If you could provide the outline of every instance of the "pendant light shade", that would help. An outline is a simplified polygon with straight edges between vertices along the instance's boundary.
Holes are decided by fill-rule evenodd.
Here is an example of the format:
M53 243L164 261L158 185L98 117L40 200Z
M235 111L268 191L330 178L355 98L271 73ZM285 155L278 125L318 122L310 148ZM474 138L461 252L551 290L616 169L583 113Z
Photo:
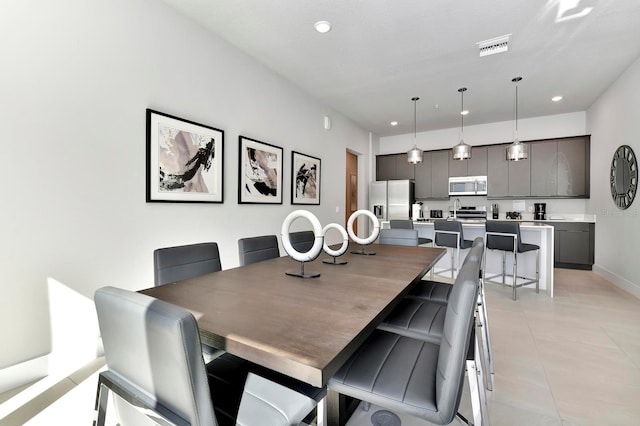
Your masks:
M414 145L412 149L407 152L407 161L413 164L417 164L422 162L423 155L423 151L417 147L416 143L417 125L417 110L416 104L420 97L414 97L411 99L414 103Z
M518 138L518 84L522 79L522 77L516 77L511 80L515 83L515 119L514 138L514 142L506 148L506 159L510 161L515 161L524 160L528 158L528 146L520 142Z
M452 154L454 160L465 160L471 158L471 146L465 143L464 140L463 128L464 124L464 92L468 89L464 87L457 90L461 95L461 107L460 114L461 118L460 139L459 143L452 148Z

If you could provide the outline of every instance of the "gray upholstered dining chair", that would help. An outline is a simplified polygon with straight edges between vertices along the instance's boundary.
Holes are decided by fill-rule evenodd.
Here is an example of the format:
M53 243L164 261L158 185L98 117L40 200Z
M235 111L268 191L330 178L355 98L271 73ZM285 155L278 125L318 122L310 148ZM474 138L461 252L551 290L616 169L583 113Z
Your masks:
M293 232L289 233L289 239L291 244L295 250L301 253L307 252L311 249L315 242L315 235L313 231L308 230L304 231Z
M262 236L242 238L238 240L239 258L241 266L269 259L280 257L278 242L276 235L265 235Z
M380 230L378 241L379 244L399 245L408 246L419 246L418 231L413 229L385 229Z
M154 281L156 286L167 284L173 282L200 276L208 273L217 272L222 269L221 264L218 246L216 242L201 243L156 249L154 252Z
M96 400L96 426L104 425L109 390L117 395L115 402L121 425L147 423L149 419L160 424L191 425L195 426L236 425L296 425L317 405L314 399L249 372L242 383L226 383L212 378L209 372L216 359L205 367L200 352L200 340L197 324L192 314L184 309L142 294L112 287L105 287L96 291L94 297L108 370L100 372ZM232 387L231 393L220 388L228 385ZM225 397L211 399L212 392Z
M379 329L370 336L329 381L329 391L375 404L395 412L408 414L439 425L449 424L454 418L465 419L458 412L466 370L472 392L472 402L475 424L486 423L486 410L481 409L482 402L474 397L473 388L478 389L478 379L473 361L468 361L468 352L472 341L477 348L474 336L474 316L479 286L479 261L465 262L459 273L446 306L440 343L432 342Z
M392 219L388 222L391 229L414 229L413 221L408 219ZM423 237L418 237L418 245L428 244L432 244L433 240L429 238Z
M408 294L377 328L428 341L439 343L442 336L442 330L444 322L444 314L453 288L452 284L428 280L422 280L413 284ZM476 315L476 320L482 343L482 360L487 374L484 375L487 390L493 390L491 373L494 373L485 296L483 281L480 279ZM484 243L482 237L477 237L473 242L471 249L463 262L477 262L481 265L483 259Z

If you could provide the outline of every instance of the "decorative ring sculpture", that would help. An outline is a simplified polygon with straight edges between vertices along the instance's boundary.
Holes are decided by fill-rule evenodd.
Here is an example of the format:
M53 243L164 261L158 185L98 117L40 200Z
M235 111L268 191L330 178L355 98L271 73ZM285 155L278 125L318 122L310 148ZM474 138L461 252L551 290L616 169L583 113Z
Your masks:
M362 246L360 252L351 252L355 254L372 255L376 253L368 253L364 251L364 245L368 245L373 243L378 237L380 230L380 224L377 218L371 211L362 209L354 212L349 218L347 224L347 230L349 235L353 241ZM364 239L357 237L353 230L353 223L360 215L364 215L369 217L372 222L374 227L372 232L369 237Z
M323 234L326 236L328 229L335 229L339 231L343 239L342 246L338 250L334 250L330 248L327 244L325 239L323 246L324 251L329 255L333 257L333 260L329 260L327 259L323 260L323 263L338 265L343 265L347 263L346 261L337 261L336 258L344 254L348 248L349 242L349 238L347 233L345 229L340 225L336 223L331 223L326 225L323 229Z
M304 268L304 262L312 261L317 258L322 250L324 239L324 235L322 226L317 217L307 210L295 210L286 217L282 225L281 232L283 247L288 255L295 260L301 262L301 272L290 271L286 271L286 274L305 278L316 277L321 274L317 272L309 272L305 273ZM299 252L291 245L289 233L289 228L292 222L298 218L306 218L312 225L315 238L314 243L310 250L303 253Z

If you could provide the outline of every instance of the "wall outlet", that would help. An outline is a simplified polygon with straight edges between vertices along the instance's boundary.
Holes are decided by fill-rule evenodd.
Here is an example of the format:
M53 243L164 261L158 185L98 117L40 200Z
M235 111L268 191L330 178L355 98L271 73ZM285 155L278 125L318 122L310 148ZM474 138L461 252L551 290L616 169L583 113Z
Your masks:
M528 210L529 213L533 213L534 211L534 206L530 206L529 205Z
M340 207L338 206L336 206L336 213L339 213Z

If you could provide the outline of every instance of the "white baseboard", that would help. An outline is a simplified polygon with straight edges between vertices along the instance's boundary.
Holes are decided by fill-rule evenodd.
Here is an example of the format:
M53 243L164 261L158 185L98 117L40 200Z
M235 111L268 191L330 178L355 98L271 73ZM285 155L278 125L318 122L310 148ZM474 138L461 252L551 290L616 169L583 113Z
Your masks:
M619 288L628 292L640 299L640 285L632 282L598 265L594 264L593 267L593 272L611 282Z

